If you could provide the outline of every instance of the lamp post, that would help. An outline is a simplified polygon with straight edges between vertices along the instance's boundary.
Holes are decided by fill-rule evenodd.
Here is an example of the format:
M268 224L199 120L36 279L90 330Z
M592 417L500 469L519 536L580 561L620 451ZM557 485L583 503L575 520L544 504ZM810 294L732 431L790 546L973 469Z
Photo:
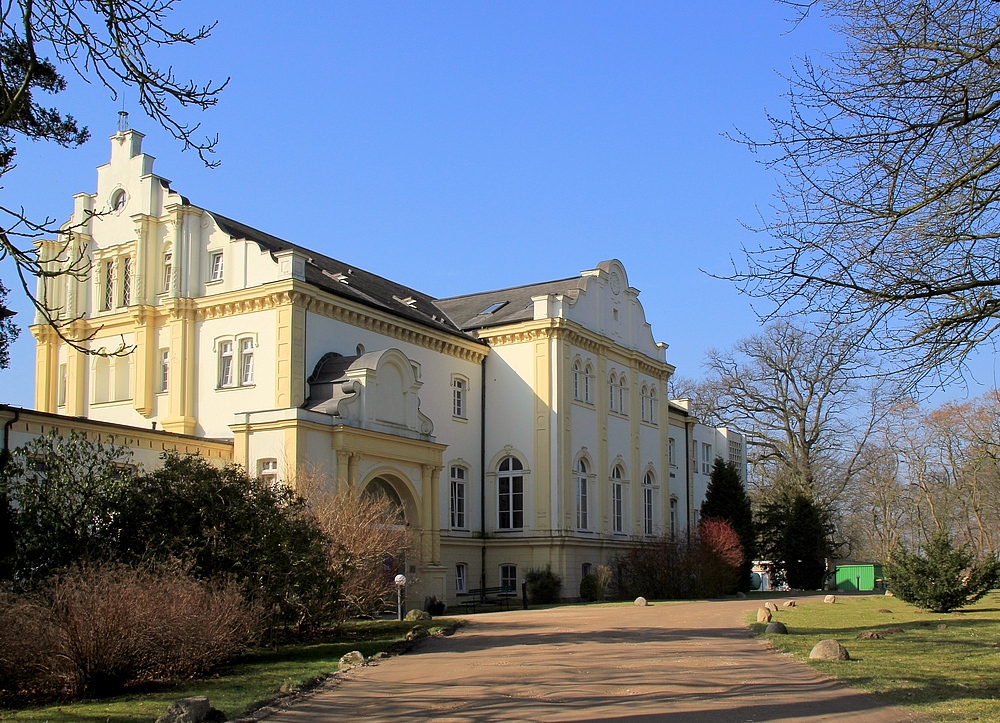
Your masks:
M399 621L403 621L402 598L402 591L406 584L406 577L402 574L397 574L394 579L397 590L397 616Z

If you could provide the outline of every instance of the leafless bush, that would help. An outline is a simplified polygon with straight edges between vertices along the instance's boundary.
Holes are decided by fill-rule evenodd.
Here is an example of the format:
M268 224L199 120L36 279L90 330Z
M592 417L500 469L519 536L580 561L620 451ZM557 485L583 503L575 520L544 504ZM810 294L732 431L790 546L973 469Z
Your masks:
M716 597L736 590L741 567L744 561L744 552L737 534L729 523L720 519L704 518L699 525L696 547L692 552L698 559L696 582L697 593L701 596Z
M118 565L77 567L53 577L35 598L9 599L0 628L0 669L5 676L4 687L12 694L33 697L78 696L101 696L118 692L127 685L146 680L188 676L202 672L236 652L258 634L261 616L244 602L236 582L212 584L196 580L180 570L138 570Z
M319 471L300 471L295 480L296 491L307 499L321 527L330 538L334 547L333 556L342 580L340 589L341 613L343 617L372 615L395 605L396 590L393 581L395 575L403 570L406 562L413 563L418 547L417 535L411 528L397 502L380 493L336 492L335 483ZM408 585L414 578L408 575Z

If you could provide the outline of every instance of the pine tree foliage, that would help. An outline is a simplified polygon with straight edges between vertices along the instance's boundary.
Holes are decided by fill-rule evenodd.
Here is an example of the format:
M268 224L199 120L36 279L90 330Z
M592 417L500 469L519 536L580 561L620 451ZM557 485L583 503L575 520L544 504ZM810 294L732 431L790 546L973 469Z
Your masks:
M771 497L759 503L756 519L760 557L767 562L772 580L775 585L787 584L794 589L814 590L822 587L826 573L826 560L831 555L833 527L828 513L807 493L776 490Z
M750 498L745 489L740 471L736 464L717 457L713 465L710 479L700 513L702 519L719 519L728 523L739 538L743 553L743 558L738 579L738 590L745 592L749 590L751 585L750 572L756 552L756 534Z
M994 554L987 559L977 561L967 545L955 547L947 531L939 531L923 549L923 554L897 549L886 567L886 571L892 591L900 599L933 612L943 613L969 605L979 600L1000 583L1000 563Z

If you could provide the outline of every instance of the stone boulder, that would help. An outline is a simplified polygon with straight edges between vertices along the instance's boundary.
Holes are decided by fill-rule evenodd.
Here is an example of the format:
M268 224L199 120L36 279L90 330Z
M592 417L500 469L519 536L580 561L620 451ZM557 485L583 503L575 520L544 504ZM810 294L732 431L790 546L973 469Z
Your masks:
M771 622L772 614L770 610L763 607L758 609L757 614L757 623L767 623Z
M747 599L747 595L743 592L742 591L738 591L736 597L741 600L746 599Z
M782 607L787 608L797 607L796 606L796 601L792 600L788 600L784 602L783 601Z
M861 640L880 640L885 639L883 635L877 631L871 630L863 631L856 636L856 639Z
M770 601L766 601L762 606L774 613L778 611L778 608L776 604Z
M427 629L421 626L416 626L406 633L405 638L408 641L415 641L429 636L429 633Z
M365 661L364 655L359 651L351 651L342 656L339 661L339 670L345 670L356 666L363 665Z
M648 602L645 597L639 596L634 601L634 605L638 607L643 607L648 606Z
M221 723L227 720L226 715L211 706L208 698L204 696L195 696L178 700L170 704L166 711L156 719L156 723Z
M782 623L778 621L774 621L769 623L765 629L765 633L770 634L779 634L784 635L788 633L787 627Z
M829 594L831 595L826 595L824 599L824 603L830 604L834 604L837 602L837 598L835 595Z
M405 621L409 622L424 621L431 620L432 616L426 611L418 609L415 609L408 611L404 618Z
M887 590L886 589L885 596L890 597L894 597L894 595L891 591Z
M849 652L837 641L832 639L828 639L819 642L814 646L809 655L809 659L828 660L850 660Z

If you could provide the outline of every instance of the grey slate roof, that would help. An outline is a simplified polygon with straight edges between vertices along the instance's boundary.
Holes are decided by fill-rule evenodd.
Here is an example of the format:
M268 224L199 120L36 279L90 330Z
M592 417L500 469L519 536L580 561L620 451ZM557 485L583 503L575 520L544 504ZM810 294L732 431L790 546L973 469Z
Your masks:
M456 325L436 306L434 298L418 291L271 235L209 210L222 231L234 238L252 241L262 249L273 253L288 250L298 250L310 260L306 263L305 278L308 283L331 293L450 334L468 339L472 338Z
M486 292L437 300L436 305L461 329L468 331L530 320L533 318L533 305L531 297L549 294L560 294L568 296L574 300L586 284L587 277L578 276L569 278ZM482 313L498 303L503 305L490 313Z

